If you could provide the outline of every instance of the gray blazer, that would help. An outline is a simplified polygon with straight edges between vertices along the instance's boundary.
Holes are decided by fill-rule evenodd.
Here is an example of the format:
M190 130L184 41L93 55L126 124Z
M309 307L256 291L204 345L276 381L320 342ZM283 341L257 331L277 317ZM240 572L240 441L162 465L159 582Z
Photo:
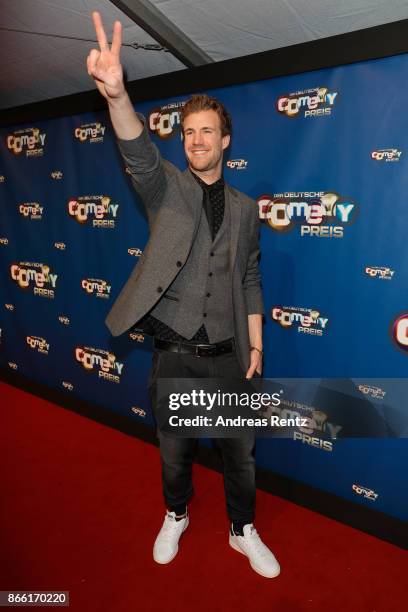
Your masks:
M118 139L119 148L131 174L133 186L141 198L146 210L150 231L150 236L144 251L109 312L105 322L113 336L118 336L136 324L161 298L188 258L198 226L202 204L202 190L188 169L184 173L171 163L162 158L157 148L149 138L144 117L138 114L144 125L144 130L138 138L126 141ZM248 314L264 314L258 264L259 250L258 236L259 232L259 222L258 207L254 201L226 184L225 196L230 208L230 261L232 277L232 298L237 356L244 370L249 367L249 351Z

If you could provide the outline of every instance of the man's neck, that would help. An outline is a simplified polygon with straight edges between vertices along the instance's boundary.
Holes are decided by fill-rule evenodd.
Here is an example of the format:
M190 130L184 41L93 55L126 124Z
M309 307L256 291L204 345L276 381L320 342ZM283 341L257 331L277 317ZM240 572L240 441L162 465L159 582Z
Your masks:
M216 169L203 172L198 171L189 166L190 171L197 176L204 182L209 185L213 184L219 180L222 176L222 173L220 169Z

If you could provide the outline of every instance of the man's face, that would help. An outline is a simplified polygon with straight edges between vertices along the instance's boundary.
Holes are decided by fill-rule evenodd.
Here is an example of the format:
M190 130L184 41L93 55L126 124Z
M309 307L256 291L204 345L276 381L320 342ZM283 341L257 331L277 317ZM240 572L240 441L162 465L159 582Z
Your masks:
M197 173L217 174L221 175L223 151L228 147L230 140L229 135L223 137L221 133L220 119L216 111L212 110L204 110L198 112L192 113L187 116L184 122L184 150L189 163L190 168Z

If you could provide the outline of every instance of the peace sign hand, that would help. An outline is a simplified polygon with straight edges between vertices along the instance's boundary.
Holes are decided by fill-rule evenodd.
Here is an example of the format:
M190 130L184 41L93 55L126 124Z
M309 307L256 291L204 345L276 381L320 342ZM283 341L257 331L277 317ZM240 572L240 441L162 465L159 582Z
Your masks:
M92 15L100 50L92 49L87 58L87 66L88 74L94 78L97 87L100 93L108 100L114 98L119 98L125 91L123 79L123 72L119 57L121 44L121 24L118 20L114 24L112 44L110 49L99 12L94 11Z

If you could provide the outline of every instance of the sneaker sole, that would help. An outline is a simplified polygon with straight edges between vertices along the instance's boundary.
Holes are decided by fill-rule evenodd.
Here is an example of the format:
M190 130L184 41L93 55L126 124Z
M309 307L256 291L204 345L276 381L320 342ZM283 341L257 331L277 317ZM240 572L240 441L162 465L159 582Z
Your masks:
M167 560L166 561L158 560L153 553L153 558L156 563L161 564L167 564L169 563L174 559L178 552L179 548L178 544L177 547L173 555ZM187 528L189 524L189 519L187 519L187 520L182 532L181 531L179 541Z
M273 578L277 577L280 573L280 566L277 572L275 574L271 575L265 573L252 563L248 556L245 552L241 550L241 549L233 540L229 539L229 545L235 550L245 556L246 556L253 570L260 575L266 578Z

